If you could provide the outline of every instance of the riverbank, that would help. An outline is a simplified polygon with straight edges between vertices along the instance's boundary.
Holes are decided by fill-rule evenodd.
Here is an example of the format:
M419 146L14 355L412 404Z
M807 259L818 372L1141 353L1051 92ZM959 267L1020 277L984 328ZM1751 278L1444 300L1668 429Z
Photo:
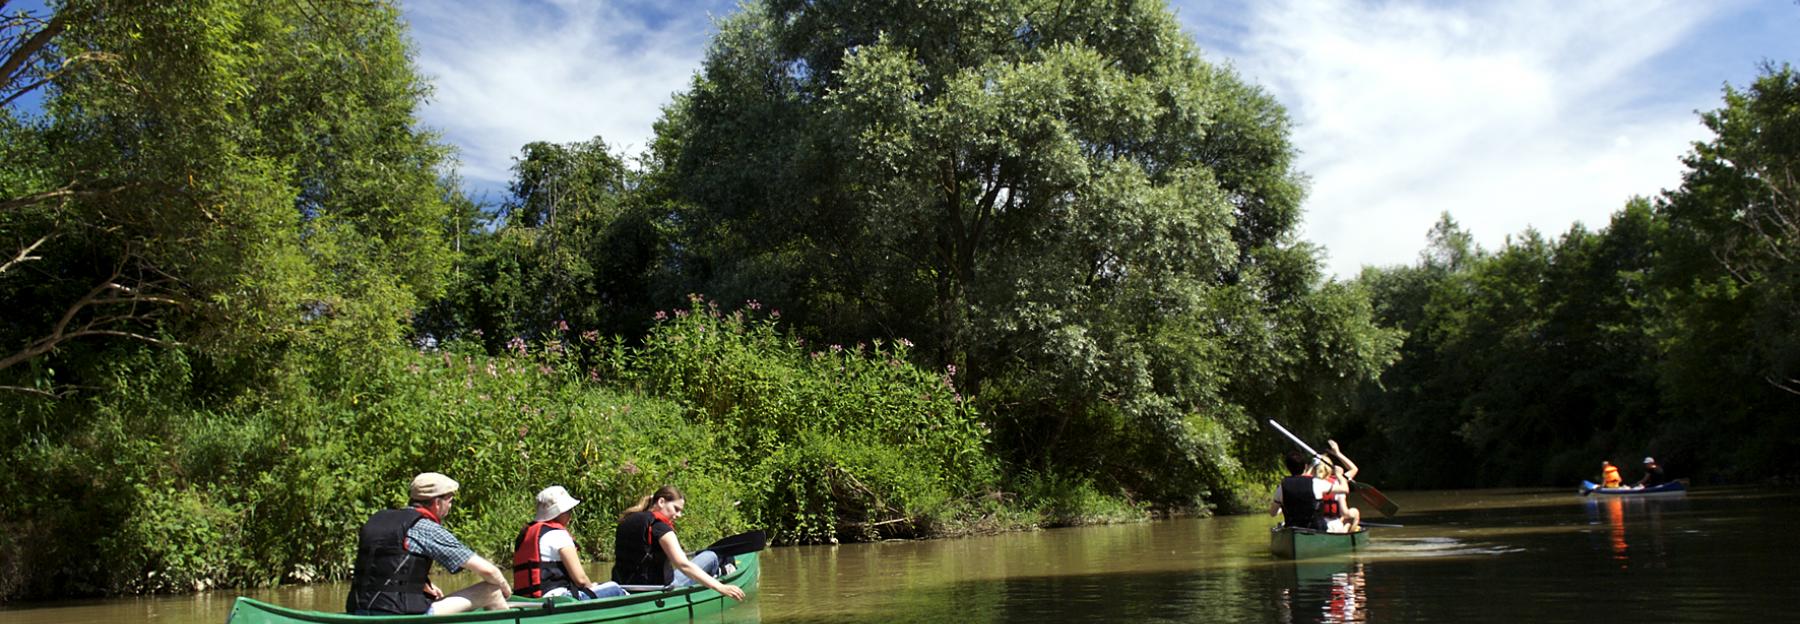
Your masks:
M116 383L86 403L26 402L7 437L10 471L0 478L0 547L10 568L0 582L0 600L189 592L345 579L358 525L376 510L404 504L404 485L417 471L442 471L463 483L450 527L476 551L502 561L539 488L560 484L585 501L578 521L595 527L661 484L675 484L689 495L683 535L699 541L752 528L768 529L777 544L812 544L953 536L1142 519L1148 511L1087 482L1026 472L1007 476L990 452L987 429L948 374L912 367L905 345L862 345L811 351L778 332L770 320L719 314L699 300L693 309L663 324L641 346L631 347L579 332L495 356L455 343L425 350L371 348L354 353L296 351L220 396L220 378L240 373L219 362L170 358L160 351L118 361ZM580 545L586 553L609 553L608 532L589 529Z

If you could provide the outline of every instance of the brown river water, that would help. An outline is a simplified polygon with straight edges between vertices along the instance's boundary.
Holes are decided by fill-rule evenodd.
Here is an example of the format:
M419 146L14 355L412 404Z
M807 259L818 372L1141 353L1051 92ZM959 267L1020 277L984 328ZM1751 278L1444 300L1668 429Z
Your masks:
M1352 557L1296 563L1269 556L1267 530L1276 521L1263 515L1170 520L1128 525L1064 529L960 539L772 549L764 554L762 584L749 603L728 612L736 621L769 623L898 622L1709 622L1799 621L1800 576L1786 573L1796 540L1784 523L1800 514L1800 489L1698 488L1677 499L1586 499L1567 490L1489 490L1387 493L1403 509L1395 518L1367 518L1405 526L1371 530L1372 547ZM195 595L7 605L0 609L0 624L47 623L191 624L223 622L238 592L214 592ZM326 610L341 609L344 585L316 585L244 592L256 598L290 606ZM472 582L465 574L437 581L451 589ZM604 579L605 563L592 573Z

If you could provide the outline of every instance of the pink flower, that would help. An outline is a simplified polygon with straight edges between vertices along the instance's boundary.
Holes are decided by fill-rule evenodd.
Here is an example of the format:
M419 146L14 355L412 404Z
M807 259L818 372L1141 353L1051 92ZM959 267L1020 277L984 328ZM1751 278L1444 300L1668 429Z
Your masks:
M773 309L771 312L771 318L778 319L782 316L779 309Z
M896 341L903 347L910 348L914 346L910 340L904 338L900 338Z
M830 344L830 349L834 354L842 350L842 346L838 344Z
M658 310L654 316L654 320L658 321L662 321L668 318L666 311Z
M596 342L599 338L599 332L596 330L588 330L581 333L581 338L587 342Z
M548 376L552 374L553 369L547 365L539 364L539 370L540 374L544 376Z
M527 347L525 341L520 337L515 337L507 342L507 348L516 354L521 356L525 355Z
M486 363L486 373L491 377L498 377L498 372L494 361L490 360Z
M950 376L954 376L957 371L956 365L952 364L946 365L947 374Z
M597 368L592 368L589 370L588 379L592 382L600 382L600 377Z
M559 332L566 332L569 330L569 326L565 320L558 320L557 323L557 328Z
M762 306L756 299L751 299L746 302L746 307L752 310L760 310Z

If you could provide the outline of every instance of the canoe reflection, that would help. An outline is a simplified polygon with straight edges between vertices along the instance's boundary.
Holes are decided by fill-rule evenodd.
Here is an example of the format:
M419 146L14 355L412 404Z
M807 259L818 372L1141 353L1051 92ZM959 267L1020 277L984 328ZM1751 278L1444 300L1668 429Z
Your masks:
M1278 565L1278 575L1284 581L1278 585L1281 598L1278 602L1280 620L1285 623L1318 622L1331 623L1367 621L1366 606L1366 584L1363 563L1351 560L1338 561L1310 561Z

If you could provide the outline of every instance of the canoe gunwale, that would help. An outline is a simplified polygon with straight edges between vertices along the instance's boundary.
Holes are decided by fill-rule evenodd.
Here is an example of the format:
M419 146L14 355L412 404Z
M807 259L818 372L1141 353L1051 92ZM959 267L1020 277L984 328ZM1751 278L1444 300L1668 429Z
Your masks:
M538 602L542 603L516 606L503 610L477 611L446 615L355 615L344 613L295 609L240 596L232 608L233 616L241 609L252 609L285 621L329 624L344 624L362 622L451 624L467 622L508 622L527 623L535 620L595 611L621 611L654 602L654 609L631 616L651 617L677 610L688 610L690 618L695 607L715 601L731 599L705 586L696 584L683 587L590 600L564 601L514 597L508 599L513 604ZM721 583L747 588L755 585L760 574L759 553L737 556L742 566L730 574L717 577ZM614 621L609 618L595 618L599 620ZM696 599L696 594L707 594Z

